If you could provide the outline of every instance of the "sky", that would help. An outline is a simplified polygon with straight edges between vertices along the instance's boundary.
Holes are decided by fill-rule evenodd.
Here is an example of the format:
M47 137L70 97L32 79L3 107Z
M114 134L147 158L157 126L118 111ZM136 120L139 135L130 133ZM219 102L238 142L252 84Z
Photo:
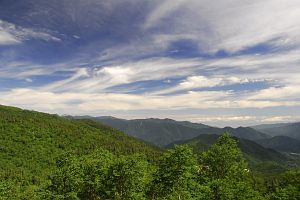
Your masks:
M62 115L112 116L129 119L140 118L169 118L203 123L215 126L247 126L259 124L300 121L300 0L220 0L216 1L206 0L71 0L0 0L0 104Z

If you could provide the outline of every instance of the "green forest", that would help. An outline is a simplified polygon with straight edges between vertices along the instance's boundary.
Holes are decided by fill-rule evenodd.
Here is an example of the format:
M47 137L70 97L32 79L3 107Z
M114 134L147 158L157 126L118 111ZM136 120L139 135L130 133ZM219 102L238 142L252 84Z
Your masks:
M228 199L237 200L251 199L282 200L300 200L300 168L296 166L287 168L283 171L271 173L259 173L252 165L248 164L249 160L239 147L239 141L231 137L229 133L225 133L216 140L216 142L203 151L197 151L190 144L175 145L166 150L128 136L108 126L86 119L69 119L53 115L4 106L0 106L0 200L27 199L59 199L71 200L75 199L92 200L208 200L224 200Z

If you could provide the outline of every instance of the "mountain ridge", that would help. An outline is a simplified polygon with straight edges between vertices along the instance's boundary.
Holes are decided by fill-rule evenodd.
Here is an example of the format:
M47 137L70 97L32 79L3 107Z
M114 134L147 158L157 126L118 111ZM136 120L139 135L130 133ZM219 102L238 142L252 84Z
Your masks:
M229 127L221 128L213 127L200 123L194 123L186 121L178 121L166 118L166 119L151 118L145 119L137 119L129 120L121 119L113 117L88 117L88 118L96 121L113 127L119 130L124 132L129 135L143 140L162 147L175 142L178 141L191 139L198 136L202 134L215 134L219 135L225 133L223 132L228 132L234 136L237 137L253 140L265 139L271 137L266 134L253 129L250 127L241 127L235 128ZM83 118L85 117L79 116L73 118Z

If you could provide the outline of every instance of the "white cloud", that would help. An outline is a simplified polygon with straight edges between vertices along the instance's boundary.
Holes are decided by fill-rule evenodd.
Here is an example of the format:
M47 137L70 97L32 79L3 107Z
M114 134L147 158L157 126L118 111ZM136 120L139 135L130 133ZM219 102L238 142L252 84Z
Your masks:
M32 83L34 81L32 79L28 78L26 78L25 81L29 83Z
M193 73L200 62L194 59L184 60L175 60L167 58L152 58L139 61L128 62L118 65L113 65L96 68L89 71L89 76L85 78L76 81L68 82L68 84L60 84L64 82L53 83L57 86L52 88L56 91L75 91L79 92L83 91L88 92L102 92L107 88L123 84L132 83L139 81L155 80L159 80L164 79L170 77L177 77L186 76Z
M278 99L285 100L298 99L300 96L300 89L299 85L291 85L287 86L278 88L273 87L266 89L261 90L254 94L252 94L254 95L248 98L250 99L254 99L258 100L265 99L275 99L280 100Z
M74 93L68 92L60 93L56 93L38 90L28 89L13 89L12 91L6 92L1 92L1 97L0 104L12 105L35 109L50 112L56 111L62 113L60 112L75 110L79 113L82 112L92 112L106 110L127 110L150 109L179 109L189 107L203 107L211 105L212 107L216 106L212 103L217 98L223 97L227 93L219 92L213 92L191 93L179 96L166 97L162 96L135 95L125 94L101 93ZM78 102L75 107L71 102ZM187 101L187 99L196 99L193 101Z
M82 78L89 77L89 74L87 68L79 68L74 70L75 72L72 76L66 79L59 81L54 82L47 85L43 87L41 87L42 90L47 91L52 91L59 90L57 89L64 91L69 90L74 86L72 85L76 83L75 82Z
M259 81L257 80L253 80L243 79L236 77L233 76L229 77L220 77L222 76L216 77L194 76L189 76L188 78L177 85L177 86L163 90L162 90L157 93L162 94L171 93L180 91L183 92L187 90L199 89L204 88L212 88L218 86L226 86L236 84L241 84Z
M172 35L180 34L193 35L193 38L197 38L199 45L204 51L213 52L224 49L228 51L233 52L262 43L269 42L276 46L290 46L299 45L300 41L299 32L300 34L300 23L298 19L300 18L300 4L298 0L280 1L282 0L269 0L261 1L257 0L251 1L227 0L219 1L199 0L173 1L168 0L158 5L156 9L152 12L146 21L146 27L158 27L163 28L166 26L170 27L164 33ZM168 18L172 13L175 16Z
M59 75L63 78L68 79L69 77L64 74L65 72L70 73L74 72L74 77L77 72L80 74L81 72L84 77L84 74L88 75L87 68L85 67L77 67L80 66L85 66L89 65L86 63L82 64L77 60L72 60L65 62L54 64L37 64L33 62L19 61L10 62L4 60L0 60L0 78L17 79L23 79L30 78L34 76L50 76L56 73L58 77ZM57 85L57 81L53 81L52 83Z
M60 39L51 35L48 33L41 31L39 31L14 25L14 24L4 21L0 19L0 45L5 45L18 44L25 40L32 39L39 39L48 41L51 40L56 41L60 41Z
M158 5L149 15L144 25L144 29L146 29L151 28L159 23L161 19L167 16L178 9L185 3L186 3L185 0L164 0L166 1L161 1Z
M1 26L0 29L0 45L7 45L20 43L20 41L15 37L11 34L1 29Z
M278 115L271 116L267 116L261 115L257 116L253 115L197 115L192 115L188 116L184 116L183 120L184 119L187 119L193 122L198 123L204 123L213 126L223 127L227 126L232 125L235 127L242 126L251 126L259 124L278 123L282 123L295 122L300 120L300 117L294 116L284 115L286 116L276 116Z
M210 108L263 108L281 106L300 106L300 102L287 101L283 102L279 101L236 99L230 92L216 91L190 92L185 94L170 96L148 95L121 94L115 93L100 93L70 92L56 93L47 91L28 89L14 89L7 92L0 92L1 96L0 104L12 105L49 112L58 112L61 114L65 114L69 112L79 114L91 112L91 113L105 111L153 110L207 109Z
M217 116L200 116L192 118L191 117L191 121L198 122L206 123L209 122L209 123L214 122L218 123L219 122L236 122L251 121L255 121L259 118L256 116L244 116L222 115L224 116L221 115Z
M300 117L290 116L275 116L271 117L267 117L262 119L261 122L264 123L276 123L289 122L293 122L297 120L300 120Z

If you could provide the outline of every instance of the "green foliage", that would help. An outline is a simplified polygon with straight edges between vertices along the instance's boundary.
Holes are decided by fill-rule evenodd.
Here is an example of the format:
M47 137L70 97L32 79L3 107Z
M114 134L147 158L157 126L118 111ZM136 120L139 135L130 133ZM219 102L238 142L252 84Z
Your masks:
M63 157L57 160L57 169L54 174L50 176L50 184L46 187L46 191L43 195L43 199L97 199L98 196L104 196L104 193L101 194L99 191L103 191L104 187L103 183L104 183L109 166L113 163L114 155L107 151L103 150L98 150L92 154L87 156L77 157L72 156L70 157Z
M271 149L267 149L256 143L250 140L233 137L234 140L236 140L237 145L242 152L245 158L249 164L249 167L253 173L262 174L268 176L281 173L287 170L289 165L295 165L297 162L297 158L291 159L284 155ZM205 151L206 151L214 144L215 144L220 136L218 135L211 135L205 134L197 137L191 140L183 142L191 147L192 147L195 153L200 154Z
M51 176L49 185L46 189L46 191L43 195L43 199L99 199L134 200L139 200L146 199L145 192L151 180L152 169L150 165L143 156L139 155L123 156L118 157L104 150L99 150L91 155L78 158L75 157L71 158L67 158L62 161L58 161L58 168L55 173Z
M218 139L217 143L211 146L209 150L201 155L201 162L204 167L206 166L208 168L204 172L210 177L216 179L223 179L229 177L233 177L238 180L239 179L243 179L247 173L248 168L242 154L240 150L237 146L237 142L231 138L230 134L224 134Z
M17 198L14 195L14 184L12 182L6 181L1 181L0 184L0 200L8 200L12 198Z
M38 188L46 183L47 178L56 168L56 158L68 154L77 157L90 154L100 148L105 149L117 155L130 155L138 152L146 155L148 161L154 162L161 153L160 149L128 136L114 129L89 120L73 120L67 119L54 115L18 109L19 108L0 106L0 180L6 180L13 185L12 188L17 188L20 193L27 195L22 199L33 199L32 195L38 193Z
M272 185L271 190L273 190L273 192L271 193L269 198L272 200L296 200L300 199L300 168L286 172L279 177L277 177L275 181L272 181L277 183Z
M196 180L199 168L196 157L190 148L186 146L176 146L175 149L170 150L166 152L162 157L158 165L158 168L155 174L152 186L152 190L150 196L154 199L196 199L199 186Z
M270 195L269 199L274 200L299 200L300 198L299 188L297 188L293 186L287 185L289 186L287 186L283 188L278 188L275 192Z
M149 164L142 156L138 155L134 155L129 157L123 156L119 158L108 168L108 172L104 181L105 183L106 198L110 199L123 200L142 200L147 198L145 192L150 183L151 179L151 168Z
M212 192L210 197L206 197L209 199L254 199L259 199L261 198L258 192L254 191L254 190L251 184L250 170L249 170L246 162L242 155L242 154L237 145L237 142L228 134L224 134L218 139L217 143L211 146L209 150L203 153L200 158L200 162L202 165L202 169L200 176L201 183L207 185Z
M164 153L156 166L152 166L143 156L137 154L129 156L117 156L103 150L87 156L68 158L64 157L62 160L58 160L58 169L55 174L51 177L51 183L48 187L44 199L109 199L123 200L156 199L172 200L183 199L187 200L210 199L262 199L258 192L254 191L249 174L246 167L247 166L239 150L235 141L228 135L224 135L219 139L217 143L201 156L201 163L199 164L197 160L197 156L193 154L192 149L187 146L177 146L173 149L169 150ZM223 169L222 165L227 168Z

